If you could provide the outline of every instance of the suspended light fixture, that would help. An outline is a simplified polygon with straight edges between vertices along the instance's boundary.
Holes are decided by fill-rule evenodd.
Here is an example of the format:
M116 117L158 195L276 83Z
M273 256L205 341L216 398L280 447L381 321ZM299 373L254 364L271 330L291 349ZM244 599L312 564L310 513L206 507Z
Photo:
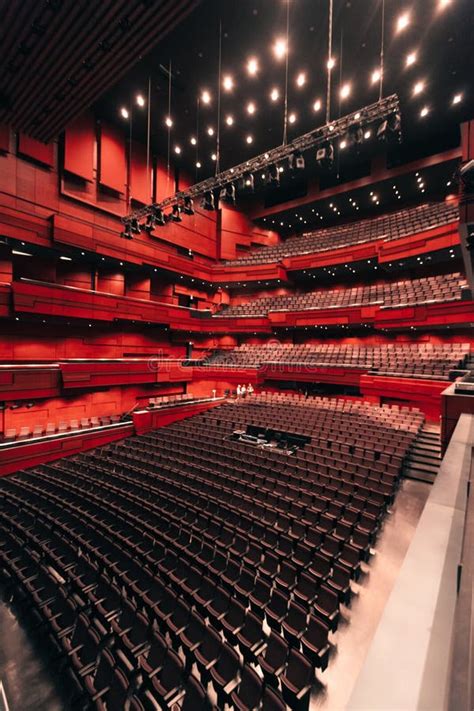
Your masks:
M131 233L135 234L139 234L141 233L141 229L140 224L137 218L135 216L130 222Z
M195 214L194 208L194 204L192 198L188 196L187 195L184 199L183 213L191 216Z
M319 166L320 167L329 170L332 168L334 160L334 148L333 143L329 142L324 146L323 146L317 150L316 155L316 160Z
M224 189L221 193L221 197L222 201L228 204L235 205L236 201L236 188L234 183L229 183Z
M297 171L304 170L305 166L305 159L300 151L296 151L288 157L288 163L290 171Z
M204 194L201 206L204 210L210 211L214 211L215 209L215 204L214 195L212 191L209 191Z
M181 213L181 209L179 205L175 204L174 206L173 204L172 212L170 217L171 221L176 222L182 222Z

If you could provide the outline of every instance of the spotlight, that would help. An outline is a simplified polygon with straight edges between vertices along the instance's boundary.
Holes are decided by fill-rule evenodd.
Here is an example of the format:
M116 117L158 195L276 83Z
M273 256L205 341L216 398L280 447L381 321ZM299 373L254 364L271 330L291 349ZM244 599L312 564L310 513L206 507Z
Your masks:
M155 225L162 227L166 225L166 220L162 209L158 207L154 208L154 213Z
M226 123L228 126L232 126L234 122L233 116L232 115L228 115L226 118Z
M273 88L271 92L270 97L273 102L277 101L279 98L279 91L277 88Z
M298 87L303 87L306 82L306 76L304 72L300 72L297 77L296 79L296 83Z
M351 87L349 83L345 83L347 84L343 85L340 91L340 97L343 99L347 98L350 95L351 91Z
M150 235L154 230L156 221L153 213L149 213L146 219L146 223L144 228Z
M129 111L124 107L123 106L120 110L120 114L122 118L127 119L129 118Z
M171 128L173 126L173 122L171 118L171 117L167 116L165 120L165 123L168 128Z
M294 113L290 113L288 117L288 121L291 125L292 124L296 122L296 114Z
M335 64L335 60L333 57L329 57L326 65L328 70L332 70L334 68Z
M313 109L316 113L317 112L321 109L321 102L318 98L313 104Z
M175 204L174 206L173 204L172 212L170 217L171 221L176 222L182 222L181 213L181 209L179 205Z
M136 102L139 107L143 108L145 105L145 100L143 96L144 95L138 94L136 97Z
M253 193L254 191L254 177L252 173L248 173L246 174L245 174L242 180L242 188L247 192Z
M204 104L209 104L211 100L211 96L209 91L205 90L204 90L201 95L201 99Z
M381 77L381 73L380 70L377 69L372 72L371 79L371 83L374 84L380 81Z
M303 156L300 151L296 151L288 157L288 163L290 171L295 171L304 170L305 166L305 160Z
M191 145L195 145L194 146L197 144L197 140L193 135L190 140Z
M209 191L204 194L201 206L204 210L210 211L214 211L215 209L215 201L213 192Z
M124 230L122 234L123 238L128 239L132 239L132 232L130 223L125 223Z
M229 183L221 193L222 201L227 204L236 205L236 189L234 183Z
M401 121L400 114L394 113L386 120L382 122L377 131L377 137L379 140L388 142L390 141L401 142Z
M192 198L190 196L186 196L184 199L183 213L187 215L194 215L195 213L193 205L194 205Z
M320 167L329 170L332 168L334 160L334 145L330 142L325 145L319 148L316 153L316 160L319 166Z
M349 147L354 147L358 153L362 145L364 138L363 128L359 125L357 126L352 126L349 130L344 139Z
M136 234L140 234L141 232L141 228L139 222L137 218L132 218L130 222L130 227L131 233Z
M230 91L233 89L234 83L232 77L228 75L224 77L223 82L223 87L226 91Z
M274 53L275 57L279 60L283 58L286 54L287 50L287 45L285 40L280 38L275 41L273 48Z
M267 184L277 187L279 186L280 182L280 172L277 165L274 165L269 168L269 172L267 182Z
M258 71L258 62L256 58L250 58L247 63L247 70L249 74L249 75L254 76Z

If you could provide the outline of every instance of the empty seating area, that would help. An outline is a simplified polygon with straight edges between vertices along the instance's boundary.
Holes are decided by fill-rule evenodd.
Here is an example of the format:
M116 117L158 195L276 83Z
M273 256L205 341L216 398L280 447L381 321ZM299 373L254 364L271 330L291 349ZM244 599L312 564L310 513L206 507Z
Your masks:
M191 393L181 393L183 394L165 395L152 398L149 398L149 406L153 408L157 408L170 407L183 404L188 404L194 400L194 395Z
M6 597L51 655L68 690L68 708L129 709L181 708L185 711L215 708L282 710L286 708L307 710L313 681L328 666L337 638L338 624L351 600L353 584L369 561L387 510L396 495L402 462L425 419L418 410L371 406L360 402L263 394L242 405L228 404L162 429L13 475L0 481L0 582ZM254 423L311 436L310 442L292 457L228 440L234 429Z
M343 289L329 289L299 294L252 299L244 304L227 307L214 317L246 317L265 316L271 311L292 311L377 305L386 308L393 308L414 305L455 301L461 299L461 290L468 285L465 279L459 272L450 274L402 281Z
M465 364L470 352L469 344L456 343L438 344L388 344L369 346L325 344L314 345L308 344L290 344L271 343L264 345L252 345L244 344L231 351L217 352L206 361L207 365L229 367L253 367L258 368L273 364L297 366L356 368L373 371L379 374L396 374L405 377L422 377L438 379L448 379L450 370L462 368Z
M307 253L325 251L381 239L386 240L391 240L419 233L457 221L459 216L456 204L440 202L427 204L348 224L301 234L288 239L275 246L263 248L250 252L247 256L226 262L233 265L250 265L278 261L284 258Z
M52 435L70 433L95 427L101 427L113 424L118 424L121 420L121 415L107 415L105 416L93 416L89 418L72 419L67 421L64 420L57 423L51 422L45 425L41 424L30 426L23 426L19 428L9 428L5 430L5 435L3 441L7 442L20 441L32 438L41 437Z

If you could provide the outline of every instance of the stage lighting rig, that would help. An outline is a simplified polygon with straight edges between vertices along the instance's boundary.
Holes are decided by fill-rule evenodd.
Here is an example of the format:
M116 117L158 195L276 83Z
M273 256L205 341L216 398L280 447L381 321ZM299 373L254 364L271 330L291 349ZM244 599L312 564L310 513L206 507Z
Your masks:
M329 145L338 138L342 138L352 129L360 127L366 133L375 122L383 122L378 131L379 138L386 140L400 140L401 135L400 109L398 96L394 94L383 99L313 130L296 138L290 142L277 147L194 185L166 198L159 203L146 206L123 218L123 222L131 225L131 231L134 232L134 225L138 225L140 220L145 219L149 213L158 208L162 210L183 202L186 197L195 198L203 195L202 207L207 210L217 209L221 189L251 173L254 175L269 170L273 184L278 184L279 178L275 171L277 166L296 153L300 153L302 158L306 150L325 148L324 155L319 159L327 166L333 159Z
M195 214L194 207L193 199L191 197L187 196L184 198L183 213L186 215L191 216Z

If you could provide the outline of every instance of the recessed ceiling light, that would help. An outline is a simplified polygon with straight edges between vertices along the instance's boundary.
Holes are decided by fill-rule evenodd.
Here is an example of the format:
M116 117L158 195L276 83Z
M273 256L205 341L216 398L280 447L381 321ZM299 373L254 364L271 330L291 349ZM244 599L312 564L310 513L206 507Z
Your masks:
M179 145L176 145L174 148L175 153L179 155L181 153L181 149Z
M364 136L365 139L369 139L371 135L371 131L370 129L365 131Z
M212 153L211 155L211 159L214 161L218 160L217 159L217 157L216 153Z
M196 168L198 168L198 169L202 167L202 165L200 161L197 161L196 164Z
M253 138L251 134L247 135L246 140L247 143L250 144L253 142Z
M429 112L429 108L426 106L425 106L421 109L420 114L420 116L423 117L427 116Z
M190 140L190 142L192 145L196 145L197 144L197 140L193 135Z
M320 110L321 108L321 102L318 98L313 104L313 110L316 112Z
M335 58L333 57L329 57L326 65L329 70L331 70L334 68L335 64Z
M275 41L273 46L273 50L274 54L277 59L282 59L286 55L287 51L287 44L284 38L280 38Z
M211 100L211 96L209 91L208 90L204 90L201 95L201 99L204 104L209 104Z
M351 87L349 83L345 83L341 88L340 93L341 98L346 98L350 95L351 91Z
M127 119L129 118L129 111L124 107L123 106L120 110L120 114L122 118Z
M254 76L258 71L258 60L253 57L248 60L247 65L247 71L249 75Z
M420 81L416 82L413 89L413 93L414 95L418 95L424 91L425 87L425 85L423 81Z
M274 87L271 92L270 95L271 100L275 102L276 101L279 99L280 93L279 95L279 90L275 87Z
M255 103L253 102L249 102L247 105L247 112L251 115L253 115L254 114L256 110Z
M300 72L297 76L296 81L297 86L300 87L304 86L304 85L306 82L306 76L304 72Z
M136 97L136 102L139 107L144 107L145 105L145 100L143 96L144 95L138 94Z
M290 113L288 117L288 120L291 124L295 123L296 119L296 114L294 113Z
M213 136L214 135L214 131L213 127L208 127L208 130L207 131L209 136Z
M406 58L405 63L407 67L411 66L416 62L417 58L417 54L416 52L412 52L408 54Z
M339 145L339 148L343 150L344 149L346 148L347 144L348 143L344 140L342 140Z
M381 72L379 69L372 71L371 79L371 83L374 84L380 81L381 77Z
M452 0L438 0L438 5L439 9L443 10L444 9L450 5Z
M166 117L165 122L166 126L170 128L173 126L173 122L171 118L172 117Z
M410 21L410 13L406 12L404 13L398 17L396 24L396 31L399 32L403 31L409 25Z
M463 98L462 94L457 94L453 97L452 102L453 105L459 104L462 100Z
M234 83L232 78L230 75L226 75L223 80L223 87L226 91L230 91L233 89Z
M226 124L229 126L233 125L234 121L233 117L232 115L228 115L225 120L226 120Z

